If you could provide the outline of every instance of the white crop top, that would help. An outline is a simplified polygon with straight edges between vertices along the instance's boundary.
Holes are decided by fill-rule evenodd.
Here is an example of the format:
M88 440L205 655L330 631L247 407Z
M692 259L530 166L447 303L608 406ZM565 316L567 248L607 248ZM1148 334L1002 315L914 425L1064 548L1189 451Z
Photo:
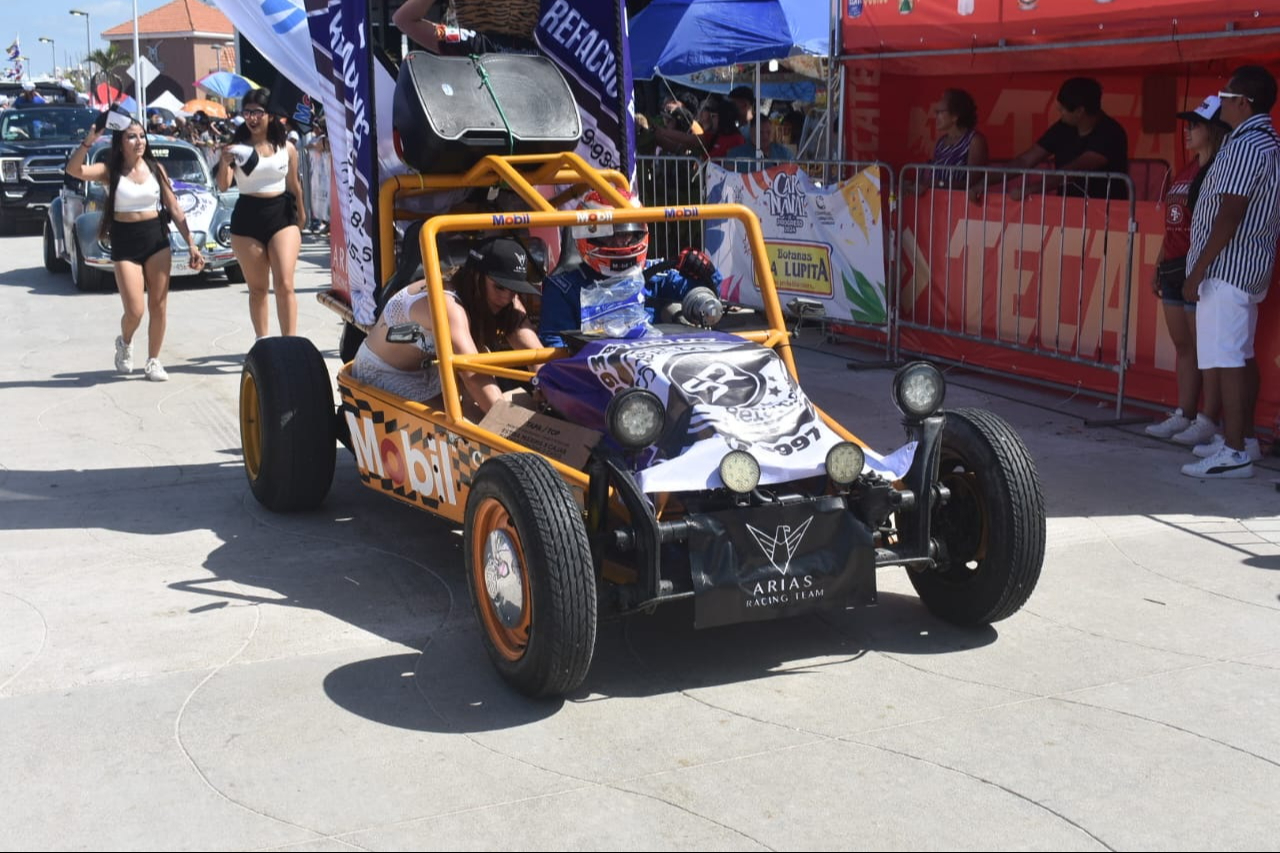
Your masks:
M268 156L259 155L256 166L249 174L245 174L239 164L235 164L236 185L240 192L250 194L278 194L286 191L286 177L288 169L288 145L280 147L275 153Z
M146 181L138 183L122 175L118 180L116 186L114 212L119 213L132 213L158 210L161 196L160 187L155 175L149 172Z

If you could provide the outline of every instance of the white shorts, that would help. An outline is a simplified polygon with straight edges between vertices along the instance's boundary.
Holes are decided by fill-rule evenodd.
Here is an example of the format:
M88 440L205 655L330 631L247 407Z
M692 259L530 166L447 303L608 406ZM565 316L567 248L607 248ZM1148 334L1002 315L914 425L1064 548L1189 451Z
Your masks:
M1199 287L1199 300L1195 314L1198 367L1204 369L1244 367L1246 361L1254 357L1254 343L1258 314L1258 304L1265 294L1250 294L1224 280L1206 278Z

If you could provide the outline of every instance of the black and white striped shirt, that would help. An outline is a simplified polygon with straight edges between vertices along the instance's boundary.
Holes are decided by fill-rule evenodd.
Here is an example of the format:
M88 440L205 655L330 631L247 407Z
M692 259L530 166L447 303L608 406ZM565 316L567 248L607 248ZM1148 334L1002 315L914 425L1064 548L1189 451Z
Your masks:
M1232 239L1209 265L1204 278L1222 279L1251 294L1264 294L1270 284L1280 232L1280 144L1269 115L1262 114L1251 117L1234 129L1225 142L1204 180L1198 204L1192 216L1191 248L1187 260L1188 272L1193 269L1205 247L1222 204L1223 193L1248 198L1245 215Z

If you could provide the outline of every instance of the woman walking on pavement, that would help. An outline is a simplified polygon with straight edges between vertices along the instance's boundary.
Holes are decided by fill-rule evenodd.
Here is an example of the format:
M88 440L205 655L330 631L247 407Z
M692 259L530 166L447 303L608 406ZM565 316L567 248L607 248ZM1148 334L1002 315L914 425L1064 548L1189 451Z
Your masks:
M159 359L166 326L166 308L172 262L168 226L161 212L166 211L190 247L190 266L197 271L204 266L204 259L189 230L182 209L175 196L165 170L151 154L143 126L134 120L125 129L114 131L108 155L98 163L85 165L86 154L103 132L96 127L90 129L81 145L71 155L65 170L69 176L85 181L96 181L107 186L107 198L101 221L101 236L109 239L117 286L123 302L121 332L115 343L115 368L123 374L133 372L133 335L140 326L145 305L148 315L148 357L144 369L147 380L164 381L169 377Z
M301 243L301 227L307 220L299 174L297 149L287 141L285 126L269 117L266 108L270 95L265 88L246 93L240 113L245 122L237 128L233 143L223 146L217 178L219 189L226 191L234 179L240 193L230 223L232 249L248 283L251 321L257 338L266 337L269 331L268 291L273 287L281 335L296 335L297 314L294 279Z

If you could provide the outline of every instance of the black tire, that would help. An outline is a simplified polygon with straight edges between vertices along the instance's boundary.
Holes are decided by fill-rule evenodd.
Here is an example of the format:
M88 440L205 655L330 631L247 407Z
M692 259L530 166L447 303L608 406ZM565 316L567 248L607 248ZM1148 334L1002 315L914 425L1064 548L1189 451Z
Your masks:
M70 265L64 260L58 256L55 237L50 221L46 218L43 225L43 259L46 270L52 273L64 273L70 269Z
M486 650L501 676L517 690L532 697L560 696L578 687L585 678L594 653L597 623L595 575L582 513L566 485L546 460L534 454L516 453L491 458L478 470L468 497L464 529L464 551L468 583ZM486 573L486 566L504 551L515 561L514 573ZM520 594L518 613L502 605L513 600L489 591L489 582L503 592Z
M239 264L232 264L224 268L227 280L229 284L243 284L246 280L242 269Z
M114 274L109 276L88 266L85 262L77 238L73 238L70 247L71 260L70 267L74 284L77 290L84 292L107 290L109 285L114 285Z
M1043 493L1033 459L1018 434L1001 418L982 409L961 409L945 412L939 481L952 492L948 504L935 510L930 524L933 537L943 543L946 563L934 570L909 571L910 578L925 606L940 618L962 626L980 626L1007 618L1023 606L1036 586L1044 560L1046 530Z
M311 509L321 505L332 484L335 462L334 405L332 385L322 357L309 339L298 337L273 337L258 341L250 351L243 366L240 394L240 425L246 475L255 498L266 507L277 512Z
M350 323L344 323L339 349L340 359L344 365L353 360L360 346L366 338L366 334L356 326Z

